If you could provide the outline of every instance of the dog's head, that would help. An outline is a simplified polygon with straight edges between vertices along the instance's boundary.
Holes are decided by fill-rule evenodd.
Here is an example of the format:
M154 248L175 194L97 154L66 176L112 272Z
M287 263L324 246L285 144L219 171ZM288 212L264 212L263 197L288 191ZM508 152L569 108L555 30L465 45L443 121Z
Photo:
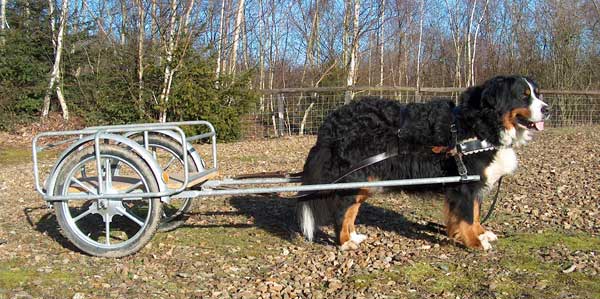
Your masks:
M473 129L482 135L482 137L494 143L507 146L524 144L531 139L529 130L535 130L539 131L544 129L544 120L548 114L548 105L543 101L537 85L532 79L520 76L499 76L491 79L479 86L469 88L461 95L460 104L465 113L465 118L473 125Z

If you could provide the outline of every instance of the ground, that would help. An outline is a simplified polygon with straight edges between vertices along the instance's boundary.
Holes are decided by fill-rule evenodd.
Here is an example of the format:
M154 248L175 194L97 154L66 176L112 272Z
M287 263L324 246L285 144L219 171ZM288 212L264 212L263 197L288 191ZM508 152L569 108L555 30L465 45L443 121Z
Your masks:
M230 298L487 298L600 298L600 170L600 127L548 129L538 135L528 147L518 149L520 167L516 175L505 180L496 212L486 226L501 237L492 250L486 252L469 250L448 240L439 226L442 201L436 196L417 197L405 194L383 194L371 199L361 208L357 229L369 237L356 251L341 252L329 238L323 237L316 243L309 243L298 235L294 220L293 200L267 196L220 197L199 199L187 224L174 232L157 234L148 246L135 255L120 259L96 258L80 253L61 236L52 210L48 209L33 188L29 147L6 135L0 143L0 238L4 244L0 245L0 298ZM299 171L314 137L298 137L219 144L221 175L226 176L244 173L275 170Z

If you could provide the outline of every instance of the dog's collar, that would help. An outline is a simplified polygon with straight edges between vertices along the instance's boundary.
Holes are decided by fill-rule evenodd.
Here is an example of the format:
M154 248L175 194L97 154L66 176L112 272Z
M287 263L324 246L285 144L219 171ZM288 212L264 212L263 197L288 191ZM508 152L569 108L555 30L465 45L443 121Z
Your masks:
M468 155L496 149L496 147L486 140L481 140L477 138L470 138L460 141L457 145L457 149L460 153L464 155Z
M451 128L452 138L450 148L455 148L457 153L464 155L468 155L496 149L496 147L492 144L486 140L481 140L476 137L469 138L458 141L459 128L458 115L460 108L455 106L452 110L452 115Z

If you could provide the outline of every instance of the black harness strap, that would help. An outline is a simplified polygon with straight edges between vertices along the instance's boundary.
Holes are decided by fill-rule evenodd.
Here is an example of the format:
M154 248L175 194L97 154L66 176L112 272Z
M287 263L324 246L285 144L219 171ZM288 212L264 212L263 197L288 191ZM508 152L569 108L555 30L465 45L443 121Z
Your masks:
M498 184L497 190L491 205L487 213L484 218L479 222L482 223L483 223L487 221L492 214L495 208L500 190L502 182L503 177L500 177ZM481 212L481 204L480 206L480 214Z
M454 121L451 125L452 140L453 144L450 148L453 148L453 153L452 155L457 165L458 172L461 177L462 180L467 180L468 176L467 168L466 167L462 158L462 152L461 154L460 149L458 146L458 130Z
M333 181L330 184L338 183L343 179L355 172L369 166L399 155L397 151L392 151L390 152L384 152L370 157L363 160L356 164L348 171L344 174ZM303 199L303 198L316 193L320 191L311 191L311 192L299 194L288 198L293 198L298 199L301 201L310 200L308 199Z

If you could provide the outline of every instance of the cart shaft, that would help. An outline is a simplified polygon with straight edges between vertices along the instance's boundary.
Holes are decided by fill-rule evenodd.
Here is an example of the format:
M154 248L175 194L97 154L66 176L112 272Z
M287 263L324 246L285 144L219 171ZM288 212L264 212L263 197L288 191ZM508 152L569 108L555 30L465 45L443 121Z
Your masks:
M333 190L367 188L380 187L393 187L408 186L427 185L440 184L463 183L480 181L480 176L476 175L472 175L465 178L459 176L411 179L392 180L368 182L358 182L344 183L285 186L277 187L252 188L217 190L205 188L210 185L210 188L217 187L221 185L232 185L231 181L226 184L220 184L220 181L207 181L203 186L204 190L190 190L171 196L174 198L231 195L258 194L269 193L292 192L324 191ZM243 180L238 180L239 185L245 184ZM252 180L250 184L256 184L258 180ZM269 178L262 183L271 182Z

